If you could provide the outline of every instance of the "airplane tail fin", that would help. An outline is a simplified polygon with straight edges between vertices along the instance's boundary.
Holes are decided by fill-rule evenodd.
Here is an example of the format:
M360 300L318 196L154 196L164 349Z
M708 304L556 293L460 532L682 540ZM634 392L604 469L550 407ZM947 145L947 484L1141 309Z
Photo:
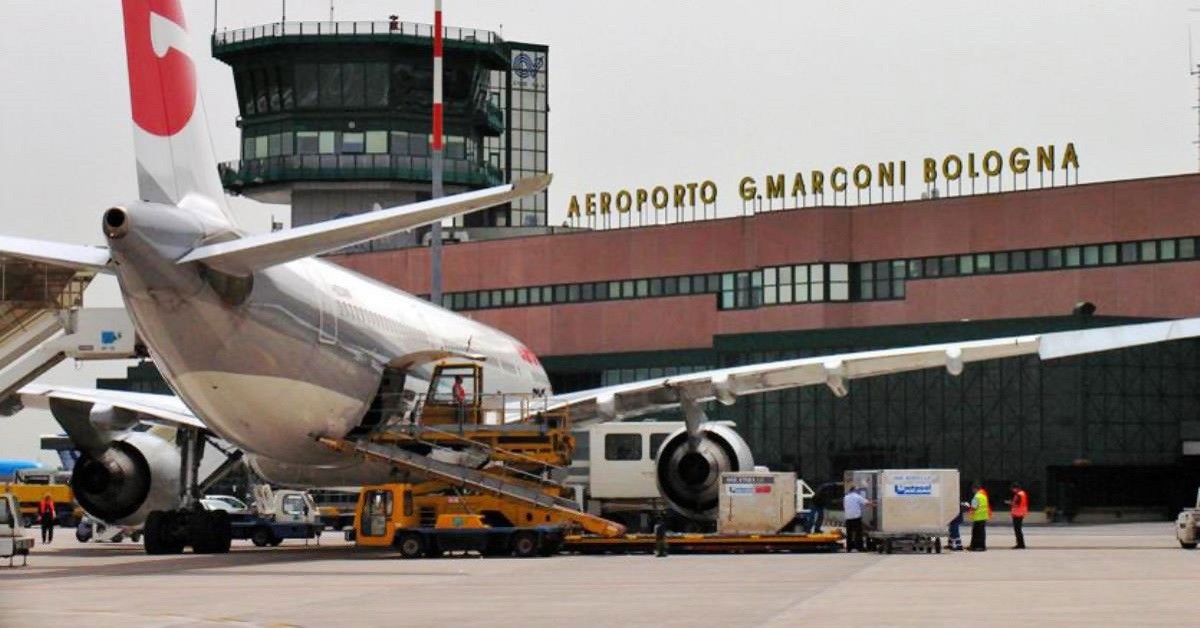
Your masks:
M231 222L218 175L196 77L196 61L189 51L187 26L180 0L122 0L129 81L136 151L139 193L142 200L178 205L193 211L214 213Z

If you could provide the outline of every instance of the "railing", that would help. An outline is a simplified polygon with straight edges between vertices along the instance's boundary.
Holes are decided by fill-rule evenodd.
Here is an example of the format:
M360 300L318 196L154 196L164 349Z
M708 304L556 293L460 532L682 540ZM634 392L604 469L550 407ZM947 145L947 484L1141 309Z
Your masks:
M226 162L219 165L223 185L232 188L255 184L311 180L430 180L432 176L431 158L399 155L365 155L326 154L322 155L290 155ZM503 182L503 173L492 164L462 159L444 159L443 177L446 182L465 185L496 185Z
M372 35L429 38L433 37L433 25L420 23L393 21L325 21L321 22L282 22L217 32L212 37L214 47L268 38L299 36L339 36ZM452 42L477 43L490 45L503 44L504 40L497 34L490 31L457 27L443 27L443 39Z

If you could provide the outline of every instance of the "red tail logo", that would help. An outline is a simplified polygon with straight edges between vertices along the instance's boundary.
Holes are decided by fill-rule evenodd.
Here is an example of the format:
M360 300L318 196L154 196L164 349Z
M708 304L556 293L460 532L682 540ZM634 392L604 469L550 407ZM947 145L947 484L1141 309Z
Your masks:
M124 22L133 119L139 127L149 133L159 136L172 136L187 125L194 112L197 93L194 62L179 47L169 47L161 58L155 51L152 29L152 13L171 21L185 33L186 24L179 0L123 0Z

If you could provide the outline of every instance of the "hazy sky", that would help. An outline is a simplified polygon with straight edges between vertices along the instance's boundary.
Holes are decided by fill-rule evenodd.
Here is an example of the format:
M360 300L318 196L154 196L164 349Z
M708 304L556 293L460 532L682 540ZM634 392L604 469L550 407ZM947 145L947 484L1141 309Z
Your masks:
M1196 81L1188 75L1188 29L1200 19L1186 1L1098 1L919 2L872 1L654 2L478 1L444 0L446 24L503 31L504 38L550 45L550 169L557 175L550 192L551 224L561 223L570 194L711 179L719 184L724 212L738 211L735 186L740 176L905 159L973 151L1076 142L1082 182L1178 173L1196 170ZM137 196L119 2L0 0L0 81L0 202L6 235L100 244L99 214L110 205ZM217 159L238 158L235 96L229 68L207 56L214 9L211 0L184 0ZM59 430L48 414L29 411L0 420L0 457L38 457L38 435ZM337 20L383 20L392 12L409 21L431 22L433 2L341 1L334 2ZM223 0L218 7L218 28L237 28L280 20L281 1ZM56 367L42 381L82 385L121 372L122 364ZM267 231L272 214L286 220L287 207L234 202L239 220L251 231ZM329 1L287 1L287 20L328 20ZM101 278L85 296L89 306L120 305L114 281Z

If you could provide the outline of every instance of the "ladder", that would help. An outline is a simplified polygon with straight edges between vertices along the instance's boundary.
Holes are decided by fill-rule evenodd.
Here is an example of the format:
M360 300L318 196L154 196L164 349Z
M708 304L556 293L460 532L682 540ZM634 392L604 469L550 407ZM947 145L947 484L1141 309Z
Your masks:
M382 462L398 469L415 473L453 485L555 512L564 519L577 524L587 532L609 538L617 537L625 534L625 526L578 510L574 501L548 493L541 489L491 473L433 459L427 456L398 447L369 442L319 437L317 441L336 451L355 454L365 459Z

